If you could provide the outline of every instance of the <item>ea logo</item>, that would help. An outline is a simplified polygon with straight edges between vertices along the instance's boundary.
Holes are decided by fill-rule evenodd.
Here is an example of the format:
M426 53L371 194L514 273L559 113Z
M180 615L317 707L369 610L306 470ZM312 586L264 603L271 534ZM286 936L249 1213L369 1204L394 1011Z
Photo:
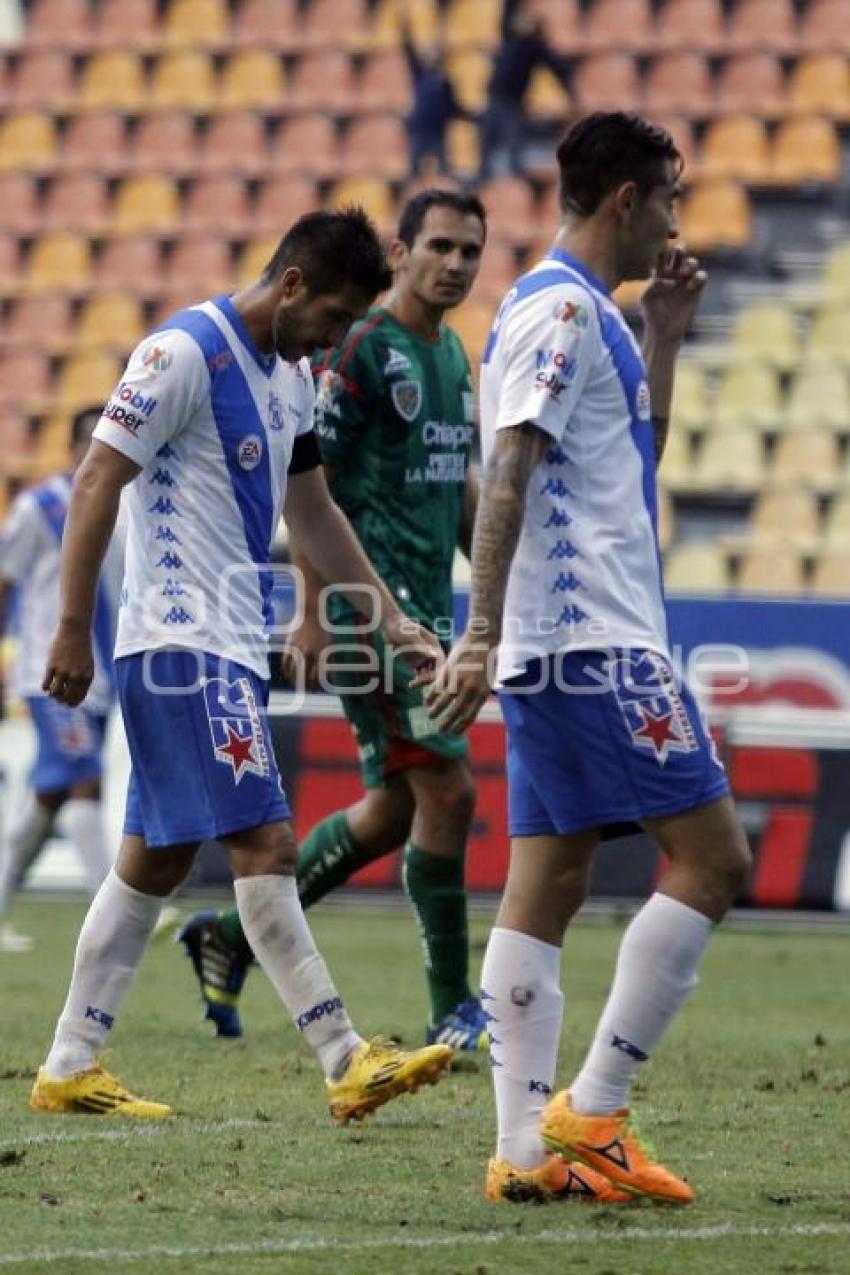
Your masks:
M641 381L637 389L636 398L636 411L638 418L642 421L648 421L651 417L651 405L649 388L646 381Z
M237 462L244 471L251 471L260 463L262 456L262 442L258 435L251 434L242 439L237 449Z

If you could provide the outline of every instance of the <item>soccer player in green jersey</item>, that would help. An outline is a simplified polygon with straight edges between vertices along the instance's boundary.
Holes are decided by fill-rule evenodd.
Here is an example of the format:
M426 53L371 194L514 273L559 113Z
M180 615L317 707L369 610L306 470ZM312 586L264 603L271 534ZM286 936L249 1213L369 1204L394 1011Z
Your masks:
M477 475L469 460L475 431L475 399L469 364L457 335L442 323L445 313L465 300L477 274L486 234L485 211L476 196L431 188L415 196L405 205L390 253L395 281L384 302L351 328L344 344L316 359L317 407L316 429L332 494L351 522L370 559L404 610L443 637L451 632L453 558L458 545L468 556L477 498ZM292 557L305 579L305 619L289 645L284 662L290 678L315 686L325 660L333 664L333 678L321 683L339 694L357 740L366 792L360 801L321 820L299 848L297 878L302 905L310 906L368 863L404 844L404 883L422 931L431 1008L427 1040L470 1050L486 1045L485 1016L468 983L468 945L464 870L465 848L475 803L466 739L440 732L427 713L420 688L409 689L410 669L387 658L378 629L363 633L364 620L338 592L330 596L323 625L318 598L324 584L294 544ZM208 1015L222 1037L242 1034L237 1002L252 956L235 910L219 916L201 912L180 933L199 979ZM346 626L359 626L358 636L345 636Z

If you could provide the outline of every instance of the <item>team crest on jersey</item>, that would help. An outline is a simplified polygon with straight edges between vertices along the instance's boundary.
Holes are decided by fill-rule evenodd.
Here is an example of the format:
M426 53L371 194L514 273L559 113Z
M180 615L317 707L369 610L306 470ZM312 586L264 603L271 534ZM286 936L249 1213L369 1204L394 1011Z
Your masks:
M282 401L278 395L271 391L268 401L268 421L269 429L276 432L282 431L284 427L284 413Z
M659 764L663 767L671 753L688 753L696 751L699 745L692 723L675 683L673 672L666 660L651 652L628 655L611 663L610 668L614 690L620 710L635 747L651 750Z
M389 346L387 359L384 365L383 371L385 375L389 375L410 370L411 366L410 359L403 353Z
M221 678L213 678L203 684L204 702L210 728L215 760L230 767L237 786L246 773L262 777L269 776L271 772L269 757L257 703L250 682L247 678L238 678L230 683Z
M147 372L164 373L172 365L173 355L163 347L153 343L145 349L142 355L142 363Z
M394 405L399 414L410 424L418 415L422 405L422 387L420 382L413 380L402 380L393 384L391 388L391 396Z
M252 434L243 438L239 444L237 451L237 462L244 471L249 472L257 467L261 461L263 452L262 442L258 435Z
M651 420L651 403L649 387L646 381L642 380L637 387L636 396L636 412L638 419L645 422Z

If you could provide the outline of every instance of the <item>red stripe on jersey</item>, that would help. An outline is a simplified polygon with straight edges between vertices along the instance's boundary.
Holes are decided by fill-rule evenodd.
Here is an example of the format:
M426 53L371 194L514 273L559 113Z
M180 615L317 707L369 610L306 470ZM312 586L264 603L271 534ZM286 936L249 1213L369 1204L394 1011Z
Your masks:
M388 317L386 311L379 311L371 320L367 322L356 332L350 335L347 342L342 348L340 359L335 370L341 375L346 364L352 356L363 337L381 323Z

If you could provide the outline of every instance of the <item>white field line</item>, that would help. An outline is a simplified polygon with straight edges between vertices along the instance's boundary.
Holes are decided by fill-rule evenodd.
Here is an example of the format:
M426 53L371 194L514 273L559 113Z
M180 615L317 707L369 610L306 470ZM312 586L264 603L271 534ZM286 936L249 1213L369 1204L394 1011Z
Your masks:
M284 1127L281 1121L234 1118L218 1122L186 1121L139 1122L128 1126L122 1122L119 1127L104 1128L75 1131L64 1129L40 1133L0 1137L0 1149L55 1143L71 1143L99 1141L132 1143L165 1135L195 1134L214 1135L247 1129L276 1131Z
M787 1239L850 1235L850 1224L826 1223L785 1226L740 1226L729 1224L699 1227L630 1227L614 1231L592 1228L566 1228L560 1231L546 1231L521 1237L505 1232L467 1232L448 1235L404 1236L382 1239L354 1241L336 1241L319 1236L243 1243L196 1245L158 1245L133 1249L39 1249L24 1253L0 1254L0 1268L27 1264L96 1263L149 1263L153 1260L312 1253L355 1253L393 1249L458 1249L472 1245L493 1246L516 1242L550 1245L605 1243L712 1242L727 1239L760 1238Z

